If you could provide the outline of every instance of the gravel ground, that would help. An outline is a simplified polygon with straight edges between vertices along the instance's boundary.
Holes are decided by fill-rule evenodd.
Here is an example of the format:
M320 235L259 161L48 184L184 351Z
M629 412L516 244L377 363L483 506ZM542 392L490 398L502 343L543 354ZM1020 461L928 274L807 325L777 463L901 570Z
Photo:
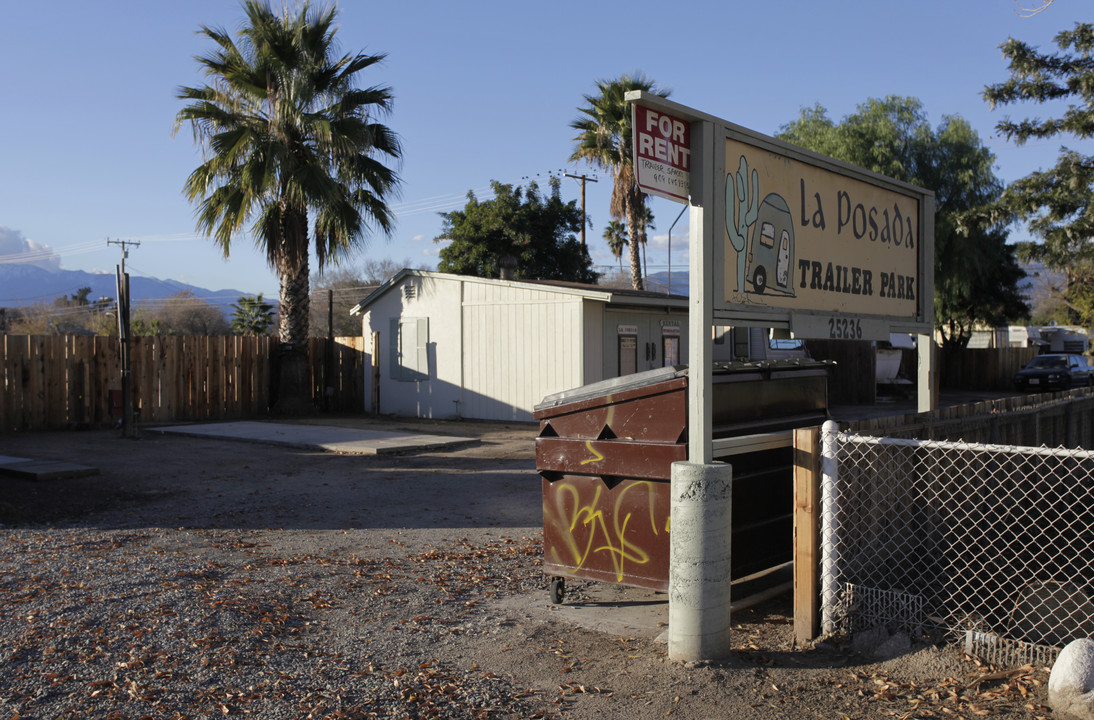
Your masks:
M398 457L357 457L185 437L120 438L113 431L0 436L0 454L96 465L100 476L37 484L0 477L0 719L261 717L280 718L810 718L1047 717L1045 668L998 671L945 646L918 645L905 655L882 663L856 654L839 638L802 649L792 643L789 596L735 615L734 654L727 662L690 668L666 660L666 647L652 638L591 631L566 620L548 603L547 582L540 568L540 493L529 427L430 424L429 431L479 435L482 444L455 452ZM598 587L571 581L566 602L588 602Z

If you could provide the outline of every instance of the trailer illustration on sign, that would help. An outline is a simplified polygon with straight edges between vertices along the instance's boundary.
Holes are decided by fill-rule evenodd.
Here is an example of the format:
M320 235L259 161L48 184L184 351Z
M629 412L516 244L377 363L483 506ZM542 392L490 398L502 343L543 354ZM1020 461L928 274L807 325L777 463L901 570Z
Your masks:
M770 193L758 202L759 194L758 172L753 168L750 179L747 158L742 154L735 182L733 173L727 174L726 189L726 228L732 246L737 254L736 261L737 293L750 292L757 294L773 292L794 296L791 272L794 260L794 224L788 202L778 193ZM747 289L746 282L751 282L752 290Z

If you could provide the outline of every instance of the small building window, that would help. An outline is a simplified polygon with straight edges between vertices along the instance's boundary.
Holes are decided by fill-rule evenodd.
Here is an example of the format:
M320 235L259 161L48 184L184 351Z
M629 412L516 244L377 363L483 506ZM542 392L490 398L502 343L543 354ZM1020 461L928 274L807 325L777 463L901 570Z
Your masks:
M429 380L428 345L428 318L392 318L391 323L391 378L396 381L412 382Z
M618 351L619 355L618 374L620 377L634 373L638 371L637 354L637 335L626 334L628 335L619 334L618 336Z
M680 364L680 335L664 335L662 338L663 345L662 354L663 359L662 366L667 367L674 366Z

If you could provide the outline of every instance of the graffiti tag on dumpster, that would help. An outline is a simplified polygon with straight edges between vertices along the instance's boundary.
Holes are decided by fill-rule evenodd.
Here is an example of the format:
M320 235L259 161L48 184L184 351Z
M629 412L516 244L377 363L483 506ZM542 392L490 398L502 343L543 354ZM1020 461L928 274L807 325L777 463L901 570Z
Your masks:
M667 565L669 525L668 484L648 481L626 480L610 488L598 477L570 477L551 483L545 481L543 501L545 549L549 563L566 568L579 575L586 571L613 577L618 582L629 582L636 573L642 578L663 574L667 582Z
M592 441L587 441L585 444L587 448L593 456L584 460L580 463L582 466L602 461L604 460L604 455L597 451L592 445Z

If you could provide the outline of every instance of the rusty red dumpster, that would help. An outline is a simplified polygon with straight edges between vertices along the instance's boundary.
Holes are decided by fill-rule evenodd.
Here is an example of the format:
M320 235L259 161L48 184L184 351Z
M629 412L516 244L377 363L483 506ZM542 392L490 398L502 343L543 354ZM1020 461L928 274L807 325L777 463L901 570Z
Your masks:
M687 366L677 366L624 376L548 396L534 410L540 426L536 442L537 466L543 489L544 571L552 577L552 600L562 601L565 578L579 578L668 591L668 540L671 529L669 485L671 462L687 460ZM769 439L794 428L821 424L827 417L827 363L794 360L756 363L716 363L713 373L713 429L716 457L734 464L732 573L737 577L790 560L792 537L792 449L789 442L774 442ZM769 440L760 443L747 440L761 436Z

